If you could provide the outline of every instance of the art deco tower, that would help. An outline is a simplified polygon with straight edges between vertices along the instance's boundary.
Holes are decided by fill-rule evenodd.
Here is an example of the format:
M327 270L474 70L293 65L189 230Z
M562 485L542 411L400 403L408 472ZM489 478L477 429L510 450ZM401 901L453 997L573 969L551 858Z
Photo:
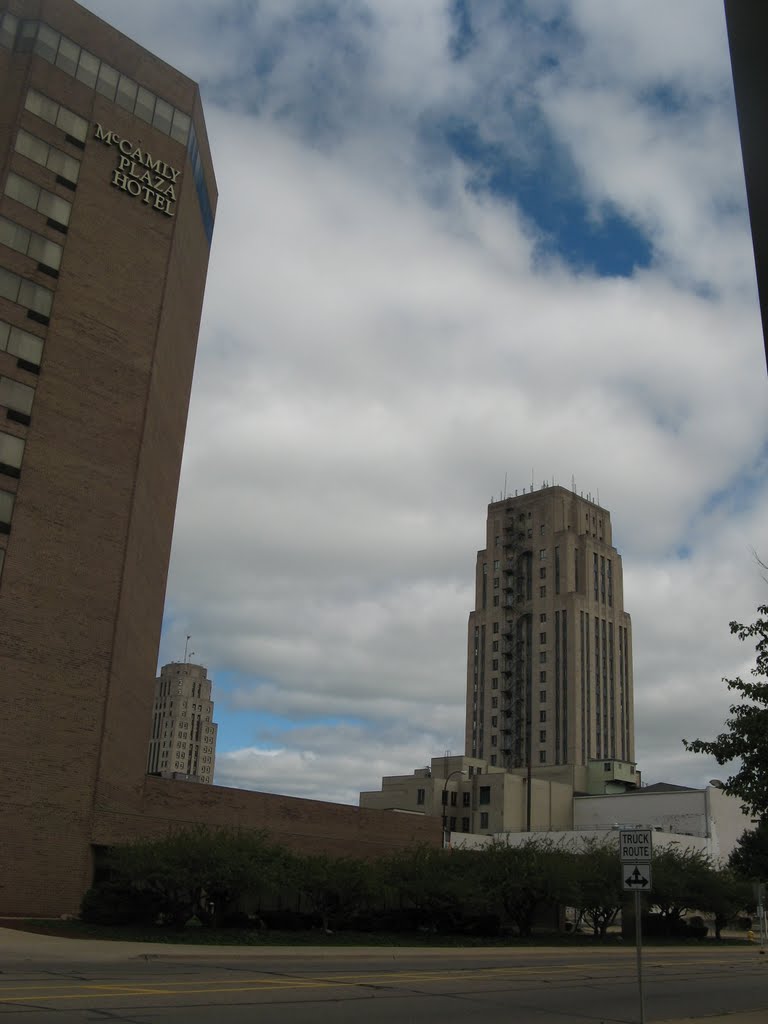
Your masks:
M147 772L164 775L181 775L210 785L214 778L217 726L213 721L214 706L211 696L212 685L205 667L187 662L175 662L163 666L155 684L152 731L148 759Z
M623 604L622 560L612 542L610 514L600 506L558 485L495 502L488 506L486 546L477 555L475 610L469 616L466 730L466 754L487 759L491 764L513 769L587 765L592 761L634 763L634 743L631 624Z

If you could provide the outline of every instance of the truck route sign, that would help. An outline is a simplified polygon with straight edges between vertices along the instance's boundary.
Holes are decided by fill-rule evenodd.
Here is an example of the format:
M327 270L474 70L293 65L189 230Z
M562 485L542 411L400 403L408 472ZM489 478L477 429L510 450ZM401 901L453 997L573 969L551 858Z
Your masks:
M625 863L631 863L650 862L652 858L652 829L635 829L633 830L620 830L619 838L620 862Z

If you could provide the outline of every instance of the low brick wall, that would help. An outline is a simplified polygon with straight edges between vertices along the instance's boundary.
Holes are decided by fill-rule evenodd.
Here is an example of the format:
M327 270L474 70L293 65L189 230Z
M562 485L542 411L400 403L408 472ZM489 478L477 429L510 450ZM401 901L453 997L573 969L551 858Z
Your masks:
M439 847L442 841L441 820L437 817L428 817L244 790L213 786L147 776L141 808L129 813L119 807L96 806L92 841L99 846L164 835L173 828L203 824L211 826L265 829L279 843L297 852L325 853L336 856L349 855L372 859L415 844Z

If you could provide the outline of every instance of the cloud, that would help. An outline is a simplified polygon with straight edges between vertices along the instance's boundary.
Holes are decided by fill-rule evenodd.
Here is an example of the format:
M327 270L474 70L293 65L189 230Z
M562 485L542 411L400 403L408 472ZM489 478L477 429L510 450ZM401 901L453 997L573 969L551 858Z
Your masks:
M383 775L409 774L415 769L429 763L436 750L443 752L442 737L438 731L397 726L375 731L360 726L343 724L330 728L319 726L298 728L281 736L281 742L269 748L257 747L247 748L217 756L216 783L336 802L357 803L360 791L379 788ZM401 767L395 772L391 771L393 762Z
M486 503L502 491L553 480L601 495L624 559L626 607L633 617L638 758L646 779L698 783L723 772L682 751L681 738L718 732L729 702L720 678L741 672L750 654L728 634L728 620L749 617L765 591L750 550L768 551L765 374L722 12L720 3L572 4L468 5L465 25L448 3L136 3L117 9L94 0L90 6L201 82L220 195L178 506L161 661L178 655L187 633L214 681L220 727L217 782L349 802L385 775L407 773L447 749L462 750L467 616L472 606L475 553L484 543ZM599 229L613 215L632 227L651 255L642 266L595 272L588 234L541 212L565 202Z

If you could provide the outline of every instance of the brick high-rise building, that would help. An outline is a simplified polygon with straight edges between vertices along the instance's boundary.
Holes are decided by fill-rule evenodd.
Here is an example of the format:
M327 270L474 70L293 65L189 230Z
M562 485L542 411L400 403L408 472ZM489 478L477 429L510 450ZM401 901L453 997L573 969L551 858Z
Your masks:
M373 857L417 842L440 843L439 821L147 775L155 673L182 448L217 194L197 85L71 0L0 0L0 684L4 706L0 721L0 816L0 913L45 916L76 912L104 848L194 825L264 829L293 850Z
M70 0L0 0L0 683L4 695L0 726L0 774L3 780L2 909L35 912L62 905L75 909L90 879L95 817L106 822L141 812L154 695L148 682L155 673L185 427L217 194L197 84Z
M214 704L211 698L212 685L205 667L187 662L173 662L162 667L160 675L156 680L152 727L147 772L165 775L182 775L210 785L214 777L217 726L213 721Z
M579 769L569 777L578 788L586 784L589 763L602 760L606 778L635 780L631 622L624 610L622 560L612 542L610 514L598 504L560 486L547 487L489 504L486 545L477 555L475 609L470 613L466 713L466 756L484 758L492 765L514 770L534 769L538 776L565 777L563 768Z

